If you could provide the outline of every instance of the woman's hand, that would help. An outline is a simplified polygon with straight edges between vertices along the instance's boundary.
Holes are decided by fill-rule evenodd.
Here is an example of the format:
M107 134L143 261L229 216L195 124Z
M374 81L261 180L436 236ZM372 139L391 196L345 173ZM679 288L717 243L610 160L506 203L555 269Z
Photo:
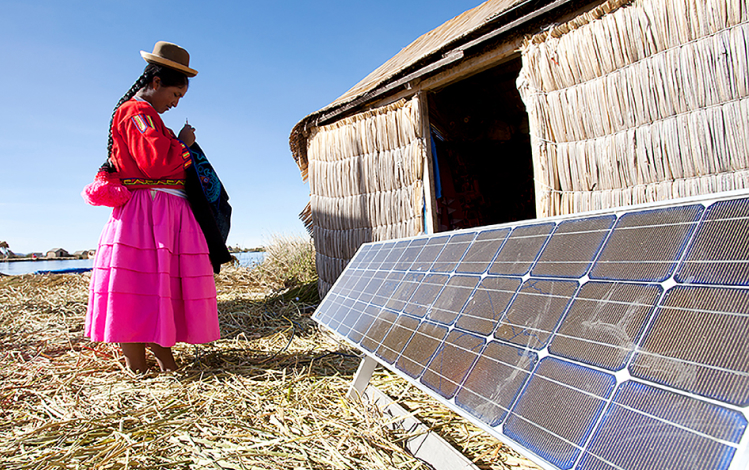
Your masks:
M186 123L180 131L178 137L184 143L189 147L194 143L196 139L195 134L195 128Z

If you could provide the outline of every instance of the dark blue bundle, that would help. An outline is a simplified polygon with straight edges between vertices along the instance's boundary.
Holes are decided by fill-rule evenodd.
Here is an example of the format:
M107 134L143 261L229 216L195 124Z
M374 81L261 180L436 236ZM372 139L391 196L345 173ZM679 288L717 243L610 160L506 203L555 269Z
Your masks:
M229 196L215 171L198 144L194 143L190 148L192 164L187 170L186 187L187 196L194 215L203 232L209 249L209 253L214 272L219 274L221 264L231 261L232 257L226 246L226 242L230 228L230 222L232 209L228 202Z

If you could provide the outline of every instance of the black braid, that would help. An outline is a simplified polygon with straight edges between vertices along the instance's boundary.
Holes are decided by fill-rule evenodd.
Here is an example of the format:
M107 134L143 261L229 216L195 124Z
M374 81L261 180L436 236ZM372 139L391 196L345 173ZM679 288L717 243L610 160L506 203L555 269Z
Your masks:
M111 172L117 171L111 161L111 156L113 143L112 130L114 117L119 107L129 100L134 97L137 92L148 85L152 81L154 77L160 77L164 86L180 86L189 84L188 78L183 74L174 70L154 64L148 64L142 74L125 94L118 102L113 111L109 126L109 130L107 152L108 157L105 163L101 166L100 170Z
M112 130L114 115L120 106L135 96L137 92L148 84L152 80L153 76L149 77L149 72L148 67L125 94L118 102L114 109L110 120L109 127L107 154L107 161L102 165L101 169L111 172L117 171L111 161L112 148L113 144Z

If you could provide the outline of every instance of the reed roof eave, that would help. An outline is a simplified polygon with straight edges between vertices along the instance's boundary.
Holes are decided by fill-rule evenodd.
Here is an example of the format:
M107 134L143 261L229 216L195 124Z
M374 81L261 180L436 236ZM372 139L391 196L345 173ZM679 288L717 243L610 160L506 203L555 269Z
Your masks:
M457 16L431 31L424 34L368 75L340 97L325 107L306 116L295 125L290 135L289 142L292 155L300 169L303 180L307 179L307 165L306 144L309 127L318 123L321 117L346 107L352 108L352 104L356 102L362 104L383 94L393 82L402 79L404 75L409 76L409 72L434 70L459 60L463 57L462 51L456 50L463 44L472 40L477 33L505 25L513 20L503 21L504 16L513 10L530 7L542 9L549 6L565 4L572 0L488 0L480 5Z

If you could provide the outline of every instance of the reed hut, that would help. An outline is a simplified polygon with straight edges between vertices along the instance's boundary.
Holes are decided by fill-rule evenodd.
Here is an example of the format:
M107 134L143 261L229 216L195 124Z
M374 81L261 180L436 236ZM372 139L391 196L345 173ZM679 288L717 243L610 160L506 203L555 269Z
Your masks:
M745 188L749 185L749 0L489 0L421 36L332 103L302 119L291 132L290 147L304 179L310 182L310 203L301 215L314 237L321 292L325 294L362 243L538 217L544 217Z
M55 248L46 252L45 258L59 258L70 257L70 253L65 250L61 248Z

